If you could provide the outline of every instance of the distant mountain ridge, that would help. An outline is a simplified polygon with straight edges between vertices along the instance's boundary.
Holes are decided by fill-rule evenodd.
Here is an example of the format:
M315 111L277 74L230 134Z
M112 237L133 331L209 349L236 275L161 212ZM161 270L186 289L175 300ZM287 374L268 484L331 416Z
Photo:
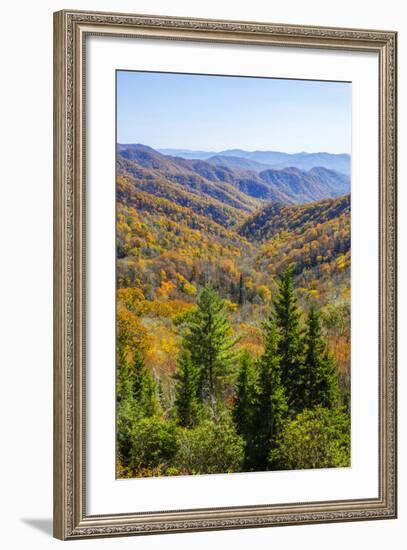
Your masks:
M235 158L265 165L264 169L272 167L276 169L288 167L295 167L304 170L309 170L315 167L323 167L340 172L350 176L351 164L351 160L350 155L345 153L337 154L322 152L311 153L301 152L293 154L275 151L247 151L240 149L232 149L219 152L209 151L196 151L184 149L158 149L159 152L165 155L176 156L188 159L199 159L218 164L222 163L220 158L225 157L225 165L231 162L231 158ZM262 169L256 169L253 164L251 169L259 171Z
M187 193L193 202L214 200L235 209L248 212L266 202L279 202L285 204L298 204L336 197L349 193L350 183L348 176L323 167L315 167L307 171L293 167L278 169L266 169L259 172L243 168L222 165L199 159L188 159L163 154L144 144L132 144L128 145L118 144L117 149L117 167L119 175L131 175L139 189L161 196L165 196L164 184L170 185L174 196L179 196L179 205L184 205Z
M253 160L235 156L221 155L216 155L210 157L206 159L206 163L207 162L214 165L226 167L233 169L239 169L250 170L254 171L258 173L267 169L272 168L272 165L264 164Z

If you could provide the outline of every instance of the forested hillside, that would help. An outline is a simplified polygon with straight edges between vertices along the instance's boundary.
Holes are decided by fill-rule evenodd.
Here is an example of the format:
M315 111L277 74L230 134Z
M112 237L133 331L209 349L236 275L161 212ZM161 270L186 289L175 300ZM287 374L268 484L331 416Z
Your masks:
M256 172L249 169L163 155L144 145L117 146L117 259L118 477L338 466L349 465L350 319L350 201L348 177L324 168L314 168L307 172L291 168ZM324 426L334 437L329 445L311 435ZM301 445L311 437L307 455Z

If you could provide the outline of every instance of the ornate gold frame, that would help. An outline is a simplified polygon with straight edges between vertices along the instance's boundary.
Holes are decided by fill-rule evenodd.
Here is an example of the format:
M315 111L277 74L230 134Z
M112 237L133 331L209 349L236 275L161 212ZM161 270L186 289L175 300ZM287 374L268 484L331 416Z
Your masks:
M313 27L140 15L85 12L65 10L54 14L54 345L54 535L61 539L258 527L281 525L396 518L396 38L396 32ZM86 514L85 471L85 330L85 235L84 102L83 87L85 38L93 34L204 41L370 51L379 53L379 163L379 363L379 497L372 499L253 506L184 511L90 516Z

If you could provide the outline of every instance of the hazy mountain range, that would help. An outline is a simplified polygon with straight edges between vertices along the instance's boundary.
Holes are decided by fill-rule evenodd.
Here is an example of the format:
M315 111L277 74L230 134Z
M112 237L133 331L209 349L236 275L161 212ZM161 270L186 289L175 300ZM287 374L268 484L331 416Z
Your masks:
M127 175L132 177L138 190L163 198L169 198L180 206L191 208L197 213L208 216L218 223L226 225L236 221L235 210L250 212L265 203L274 202L285 204L298 204L332 198L347 194L350 190L350 180L348 175L322 165L314 166L306 171L293 165L280 168L271 168L254 160L226 155L222 165L222 155L216 155L205 160L181 157L161 153L145 145L139 144L120 145L117 148L117 175ZM286 155L293 159L299 155ZM272 155L284 155L279 153L268 153ZM314 156L322 155L333 156L321 153ZM259 166L266 168L260 171Z
M287 167L295 167L305 171L315 167L324 167L348 175L350 174L351 160L349 154L333 154L324 152L308 153L303 152L292 154L282 152L270 151L247 151L239 149L232 149L219 152L203 151L199 151L184 149L157 149L162 154L190 159L201 159L214 164L236 168L248 169L260 172L268 168L272 168L279 169Z

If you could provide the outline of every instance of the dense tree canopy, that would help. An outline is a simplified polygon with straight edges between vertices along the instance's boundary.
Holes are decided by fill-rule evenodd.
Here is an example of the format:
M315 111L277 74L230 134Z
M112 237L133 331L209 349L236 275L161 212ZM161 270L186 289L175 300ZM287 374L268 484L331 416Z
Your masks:
M322 331L320 316L312 304L305 316L297 304L291 270L287 269L279 278L270 316L262 325L263 352L255 358L246 350L238 352L239 340L235 337L229 320L231 313L212 285L206 283L197 299L195 308L183 313L177 322L181 333L177 365L173 379L173 397L167 407L162 389L145 365L145 350L133 349L131 362L127 359L118 365L118 471L121 476L169 475L298 468L332 467L346 465L349 461L349 415L340 405L340 390L335 364L328 351L327 340Z
M116 325L117 477L172 475L347 466L350 462L350 195L339 196L334 189L344 189L345 181L341 175L320 168L306 173L295 169L267 170L261 175L245 170L160 155L148 147L136 146L118 151L117 180L117 321Z

